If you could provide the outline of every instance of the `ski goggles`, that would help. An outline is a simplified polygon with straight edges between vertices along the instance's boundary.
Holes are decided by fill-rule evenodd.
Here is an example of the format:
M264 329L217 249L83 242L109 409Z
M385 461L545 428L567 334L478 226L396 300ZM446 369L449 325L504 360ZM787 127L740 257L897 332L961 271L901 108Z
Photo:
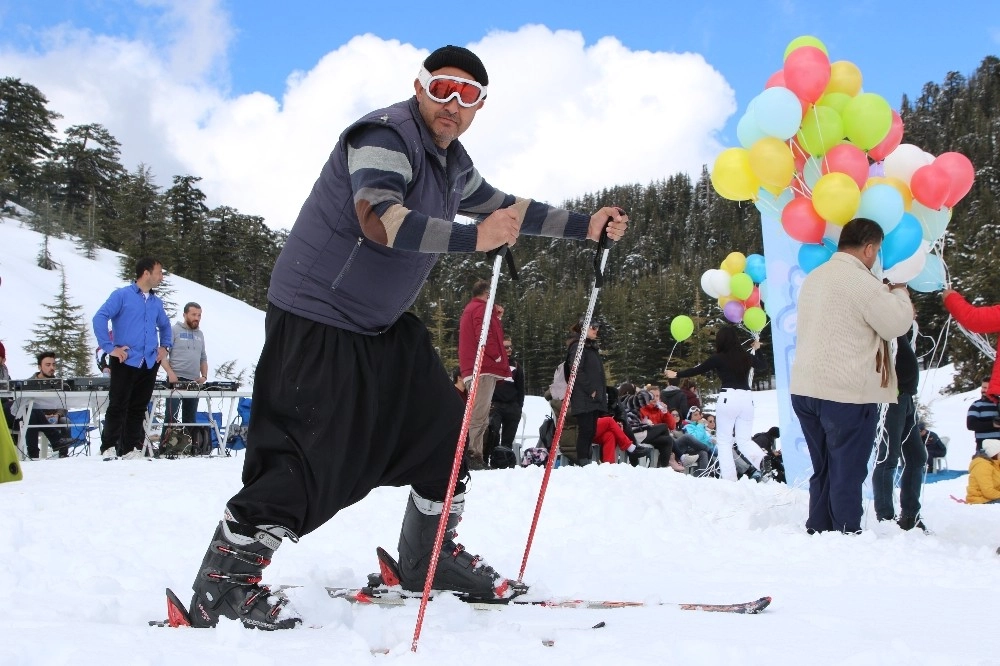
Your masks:
M444 75L432 75L425 68L421 68L417 77L428 96L432 101L442 104L448 103L452 98L456 98L460 106L467 108L474 107L486 97L487 87L482 85L475 81L459 77Z

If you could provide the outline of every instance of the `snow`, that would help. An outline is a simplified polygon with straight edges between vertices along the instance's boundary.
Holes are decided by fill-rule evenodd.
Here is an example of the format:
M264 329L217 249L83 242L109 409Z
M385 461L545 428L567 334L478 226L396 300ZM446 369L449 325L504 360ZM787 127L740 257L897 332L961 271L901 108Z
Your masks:
M165 618L164 588L170 586L187 602L190 585L227 499L240 487L242 457L104 462L94 456L25 463L23 481L0 484L0 502L6 515L0 541L7 609L0 619L4 664L126 664L229 663L249 666L284 663L349 664L400 662L411 664L736 664L1000 664L990 627L997 620L994 581L1000 561L1000 506L963 506L948 496L965 497L965 477L924 486L923 515L933 535L875 523L869 499L863 535L807 535L803 528L809 497L804 487L697 479L667 470L604 465L553 470L524 578L537 592L581 598L723 603L773 596L773 605L759 616L745 616L684 611L672 605L598 611L514 607L494 612L475 611L451 599L429 605L417 654L409 652L417 605L400 609L365 608L327 599L321 586L354 586L376 569L375 546L394 552L407 494L406 488L380 488L295 544L286 540L265 573L265 582L302 585L289 594L312 628L267 634L224 621L216 630L148 628L147 620ZM509 576L517 576L544 470L535 468L477 472L470 487L460 540ZM0 222L2 333L15 376L27 376L32 365L16 357L43 301L55 294L59 283L33 266L39 239L13 221ZM262 313L174 277L177 301L198 300L204 306L211 367L234 356L246 368L254 363L261 339ZM963 419L974 394L939 395L950 380L950 367L924 373L920 398L931 410L934 431L950 438L949 468L966 469L974 445ZM72 297L91 314L117 284L115 257L104 252L96 264L79 257L67 241L54 241L53 252L71 276ZM775 392L756 393L756 432L778 422ZM525 431L545 412L540 404ZM389 648L389 655L371 656L374 648Z

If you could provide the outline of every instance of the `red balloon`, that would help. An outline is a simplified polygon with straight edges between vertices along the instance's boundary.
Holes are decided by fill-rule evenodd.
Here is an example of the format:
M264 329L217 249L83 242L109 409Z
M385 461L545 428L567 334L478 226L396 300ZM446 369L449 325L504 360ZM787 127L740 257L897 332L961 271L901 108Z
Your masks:
M760 296L759 287L755 285L752 290L751 294L743 302L745 308L760 306Z
M778 70L771 75L767 80L764 87L766 89L774 87L785 87L783 70Z
M828 56L819 49L812 46L801 46L790 53L784 63L783 72L786 87L791 90L803 101L814 103L821 97L831 77L831 70Z
M787 204L782 211L781 216L782 227L790 237L799 242L816 244L821 243L826 226L826 222L815 210L810 199L804 198L795 198Z
M829 150L824 156L822 161L821 170L824 175L833 172L839 172L847 175L858 184L859 189L863 189L869 176L869 164L865 153L857 147L851 144L840 144Z
M945 206L952 207L970 191L975 177L975 170L970 160L959 152L946 152L936 158L932 164L948 173L950 180L950 188L949 193L944 203Z
M889 131L884 139L878 144L868 151L868 155L875 161L882 161L898 147L901 142L904 132L904 128L902 120L899 114L894 110L892 110L892 119Z
M951 178L947 170L933 163L919 168L911 175L910 188L914 198L922 204L934 210L939 210L945 203L949 196L951 184Z

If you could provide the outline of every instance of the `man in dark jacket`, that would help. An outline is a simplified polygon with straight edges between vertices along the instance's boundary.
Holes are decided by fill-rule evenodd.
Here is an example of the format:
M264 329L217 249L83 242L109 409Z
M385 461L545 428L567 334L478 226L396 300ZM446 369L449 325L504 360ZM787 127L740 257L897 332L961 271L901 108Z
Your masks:
M510 335L505 335L503 341L504 351L508 358L510 375L508 379L497 382L494 388L492 399L492 416L500 422L500 438L499 445L513 449L513 442L521 421L525 396L525 385L524 374L520 363L513 358L512 341Z
M917 358L907 333L896 338L895 370L898 383L898 402L889 404L885 416L884 431L878 441L875 466L872 476L874 503L877 519L882 521L895 519L893 492L893 481L898 462L902 455L903 466L900 482L900 513L898 524L904 531L917 527L926 529L920 518L920 497L927 455L927 451L920 437L914 399L918 389L919 369Z
M301 622L282 599L260 587L262 571L285 536L295 542L380 485L410 486L399 542L398 582L408 591L423 590L434 546L441 546L441 556L432 581L435 588L455 590L480 598L508 598L526 588L508 580L452 540L464 506L465 470L452 498L446 497L463 418L463 406L422 322L408 312L440 254L484 252L515 243L520 234L598 240L605 229L612 241L622 238L628 219L618 208L605 207L590 216L509 195L486 183L458 139L482 108L488 85L487 70L474 52L450 45L431 53L418 72L412 98L366 115L343 132L303 206L271 273L264 345L256 371L242 489L230 499L195 580L189 616L194 626L215 626L222 616L262 629L288 629ZM438 527L449 499L443 542L437 542ZM458 213L473 219L476 224L455 223Z
M585 465L591 463L591 446L597 431L597 420L600 416L608 413L605 372L599 351L597 340L600 325L593 320L589 324L571 395L569 412L576 418L578 431L576 447L577 465ZM579 344L578 338L568 348L564 363L564 375L568 382ZM572 331L579 336L584 322L573 325Z

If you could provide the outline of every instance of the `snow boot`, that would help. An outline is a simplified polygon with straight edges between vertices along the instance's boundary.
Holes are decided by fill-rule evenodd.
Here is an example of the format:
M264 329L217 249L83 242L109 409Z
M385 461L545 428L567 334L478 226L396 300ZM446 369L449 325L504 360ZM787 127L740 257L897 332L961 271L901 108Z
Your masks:
M221 617L241 621L245 627L265 630L290 629L301 623L301 619L286 607L287 598L272 596L268 587L260 585L263 568L269 564L273 553L281 544L281 535L297 540L293 534L278 526L253 527L230 520L227 511L227 518L219 523L192 587L194 592L189 612L191 627L215 627Z
M505 578L484 562L480 557L469 554L462 545L453 541L457 536L456 528L464 508L464 494L460 493L453 498L432 588L453 591L477 599L508 599L528 591L527 586ZM403 589L416 592L423 591L437 531L444 503L428 500L411 490L403 520L398 546L399 556L400 583Z

